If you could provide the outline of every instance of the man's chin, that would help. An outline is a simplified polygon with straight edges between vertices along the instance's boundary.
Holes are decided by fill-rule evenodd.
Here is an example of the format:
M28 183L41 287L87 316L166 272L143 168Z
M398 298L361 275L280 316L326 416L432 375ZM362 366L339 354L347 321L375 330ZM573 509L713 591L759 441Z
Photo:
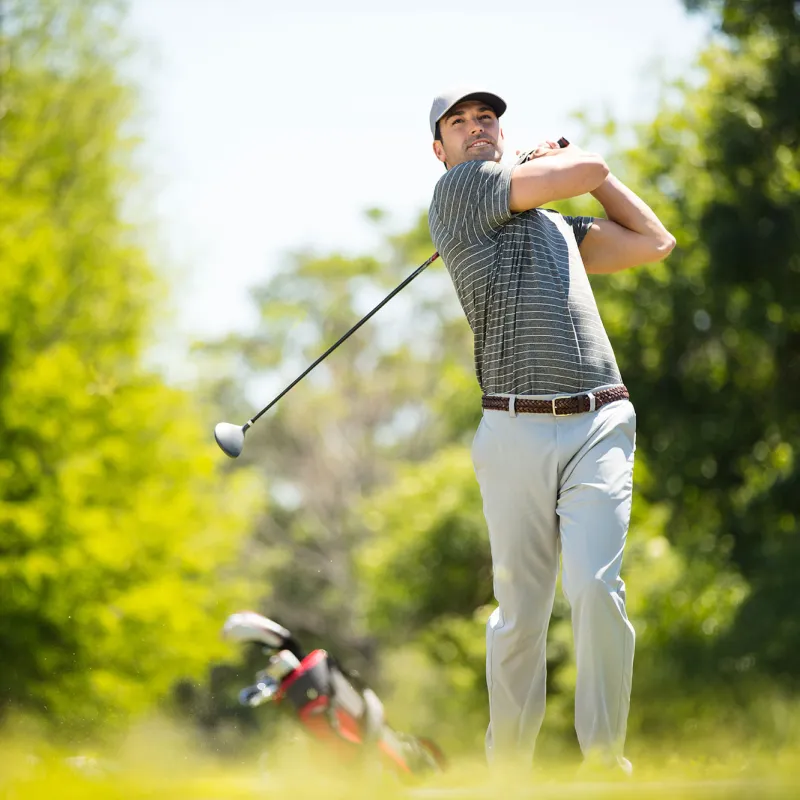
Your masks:
M488 161L499 162L503 154L501 150L496 148L480 148L473 150L469 150L463 151L463 158L457 162L453 163L446 161L446 169L451 169L463 163L467 163L473 161Z
M500 161L502 154L495 148L484 148L468 149L465 154L464 161Z
M472 147L467 149L465 161L499 161L502 154L499 151L496 147Z

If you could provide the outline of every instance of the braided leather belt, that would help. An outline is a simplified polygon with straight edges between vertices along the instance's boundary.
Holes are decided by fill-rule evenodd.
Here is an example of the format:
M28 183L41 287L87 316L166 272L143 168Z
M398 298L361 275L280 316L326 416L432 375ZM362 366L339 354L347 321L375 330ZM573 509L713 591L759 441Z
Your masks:
M548 400L539 400L520 397L508 397L484 395L482 399L482 408L490 410L509 411L509 401L513 399L512 413L542 413L563 416L593 411L609 403L629 398L629 393L625 386L621 385L591 393L585 393L574 395L564 395Z

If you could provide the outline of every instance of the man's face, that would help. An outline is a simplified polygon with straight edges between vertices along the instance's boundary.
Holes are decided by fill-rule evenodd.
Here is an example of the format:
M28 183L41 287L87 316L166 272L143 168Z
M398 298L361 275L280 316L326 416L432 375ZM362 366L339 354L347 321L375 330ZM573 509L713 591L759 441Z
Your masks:
M441 119L439 125L441 141L434 141L433 146L436 157L446 165L448 169L466 161L476 160L487 161L499 161L503 153L503 134L495 111L483 102L471 100L460 103Z

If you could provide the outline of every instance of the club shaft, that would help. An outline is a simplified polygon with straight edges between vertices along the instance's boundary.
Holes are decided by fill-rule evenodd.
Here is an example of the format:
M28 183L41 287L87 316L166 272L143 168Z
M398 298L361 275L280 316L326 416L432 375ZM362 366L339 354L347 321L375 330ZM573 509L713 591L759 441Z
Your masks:
M439 253L435 252L431 257L422 264L349 330L335 343L331 346L282 391L266 406L248 422L248 426L254 423L269 410L298 383L354 333L387 303L439 257Z

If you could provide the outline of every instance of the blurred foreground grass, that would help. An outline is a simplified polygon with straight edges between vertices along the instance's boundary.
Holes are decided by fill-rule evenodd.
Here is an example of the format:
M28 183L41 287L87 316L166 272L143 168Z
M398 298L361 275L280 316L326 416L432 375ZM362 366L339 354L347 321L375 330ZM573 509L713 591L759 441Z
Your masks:
M582 798L754 798L800 798L800 747L794 745L772 752L754 742L746 751L737 746L725 752L723 733L706 747L682 745L681 753L634 751L635 778L622 780L615 776L578 774L575 762L552 763L521 773L489 774L480 754L456 760L445 774L404 786L392 776L342 766L298 736L280 750L271 749L261 756L219 759L193 744L191 738L159 725L143 728L106 754L86 747L73 749L19 736L6 737L0 745L0 799L5 800L42 800L46 798L98 800L136 799L169 800L239 800L245 798L316 798L357 800L415 798L504 798L557 798L567 800Z

